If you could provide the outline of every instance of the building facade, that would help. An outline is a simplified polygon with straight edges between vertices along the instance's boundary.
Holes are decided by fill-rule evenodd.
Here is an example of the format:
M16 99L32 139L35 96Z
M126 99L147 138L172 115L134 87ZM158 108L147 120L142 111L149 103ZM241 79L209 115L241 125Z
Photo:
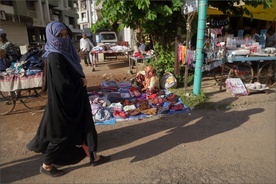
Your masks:
M101 19L101 5L96 5L96 0L0 0L0 28L5 30L7 34L7 38L13 43L19 46L28 45L26 46L43 44L44 45L46 41L45 28L50 21L60 21L66 24L73 32L73 43L77 49L79 46L79 41L82 32L87 32L92 34L90 31L91 26L99 19ZM130 46L132 46L136 44L133 38L133 29L125 28L117 34L119 41L128 41Z
M74 35L80 33L81 31L79 28L77 20L78 20L77 5L77 0L6 0L8 1L2 0L0 2L0 22L0 28L6 30L8 39L19 46L24 45L33 45L42 43L42 44L46 42L45 32L45 28L48 23L52 21L60 21L65 23L72 31ZM73 41L76 40L73 36Z
M77 12L79 17L78 21L78 25L79 25L81 30L83 30L86 28L90 29L91 26L97 21L99 16L100 16L101 5L96 6L96 1L94 0L78 0L77 3Z
M78 0L78 6L77 11L79 16L78 23L83 33L84 31L91 40L93 36L90 30L90 29L92 25L102 18L101 12L102 4L98 4L97 5L96 0ZM117 32L118 41L126 41L128 42L130 47L132 48L137 45L136 44L135 34L134 31L129 28L124 28L123 30L119 32L116 30L111 30ZM81 34L79 34L79 39L81 36Z

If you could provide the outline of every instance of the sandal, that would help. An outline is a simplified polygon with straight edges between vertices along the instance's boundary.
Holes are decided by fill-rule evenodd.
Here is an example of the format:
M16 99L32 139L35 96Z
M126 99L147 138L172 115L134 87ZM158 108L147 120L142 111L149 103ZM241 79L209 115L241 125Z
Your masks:
M97 166L108 162L112 159L111 158L110 156L104 156L100 155L100 159L96 161L90 161L90 165L93 166Z
M41 166L40 169L40 173L46 175L53 177L58 177L64 175L64 171L60 170L59 170L55 167L53 166L51 170L49 170L49 171L45 169Z

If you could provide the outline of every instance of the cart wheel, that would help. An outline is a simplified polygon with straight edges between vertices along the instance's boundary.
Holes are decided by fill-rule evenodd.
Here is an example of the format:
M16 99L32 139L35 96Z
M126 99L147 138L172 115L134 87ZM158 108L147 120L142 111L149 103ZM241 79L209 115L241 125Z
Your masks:
M47 96L42 94L41 93L40 89L30 89L26 90L21 90L20 97L20 102L28 109L33 112L43 112L47 102Z
M0 115L5 115L11 112L14 108L16 104L16 96L14 91L10 92L0 92Z
M226 86L225 82L227 78L232 77L233 77L233 71L232 67L233 68L232 64L227 64L229 63L225 64L224 63L223 69L222 71L222 67L218 67L213 70L213 75L216 82L216 83L220 85L221 83L224 87Z
M276 66L275 61L271 62L268 62L266 63L259 69L257 77L258 82L261 82L259 83L265 84L269 87L275 84L276 80L276 76L275 69L276 69L275 64Z
M250 64L246 63L239 63L235 66L234 70L234 74L237 75L235 76L241 79L244 83L251 83L253 81L254 73L253 69Z

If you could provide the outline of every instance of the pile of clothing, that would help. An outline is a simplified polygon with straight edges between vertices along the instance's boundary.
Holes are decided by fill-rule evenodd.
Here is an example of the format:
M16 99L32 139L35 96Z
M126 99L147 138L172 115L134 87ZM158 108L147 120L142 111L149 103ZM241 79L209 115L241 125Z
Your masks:
M167 90L161 90L155 93L148 95L146 93L142 93L138 87L132 85L131 82L122 82L118 84L117 83L118 91L112 91L108 92L104 95L102 92L98 93L90 93L89 99L91 104L92 114L96 123L107 121L113 118L118 120L127 119L136 119L136 117L145 116L147 117L157 115L163 114L172 113L176 111L182 111L187 108L181 100L179 96L174 93ZM103 84L111 84L114 90L116 81L104 81ZM108 88L108 86L105 87Z
M23 76L27 75L34 75L43 71L44 64L42 61L42 56L45 51L37 48L30 48L27 52L20 57L18 61L14 62L11 63L10 67L5 70L4 74L9 75L19 75Z

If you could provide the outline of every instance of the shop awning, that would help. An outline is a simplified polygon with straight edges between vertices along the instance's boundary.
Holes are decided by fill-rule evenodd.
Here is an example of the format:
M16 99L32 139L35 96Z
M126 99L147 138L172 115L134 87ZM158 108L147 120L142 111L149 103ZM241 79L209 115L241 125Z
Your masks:
M245 6L253 15L253 19L255 19L267 21L271 21L275 20L276 16L276 3L274 3L271 8L264 9L262 5L260 5L255 8L251 6ZM224 13L220 11L215 8L213 8L209 7L207 10L207 15L223 15ZM243 17L252 18L248 15L244 14Z

